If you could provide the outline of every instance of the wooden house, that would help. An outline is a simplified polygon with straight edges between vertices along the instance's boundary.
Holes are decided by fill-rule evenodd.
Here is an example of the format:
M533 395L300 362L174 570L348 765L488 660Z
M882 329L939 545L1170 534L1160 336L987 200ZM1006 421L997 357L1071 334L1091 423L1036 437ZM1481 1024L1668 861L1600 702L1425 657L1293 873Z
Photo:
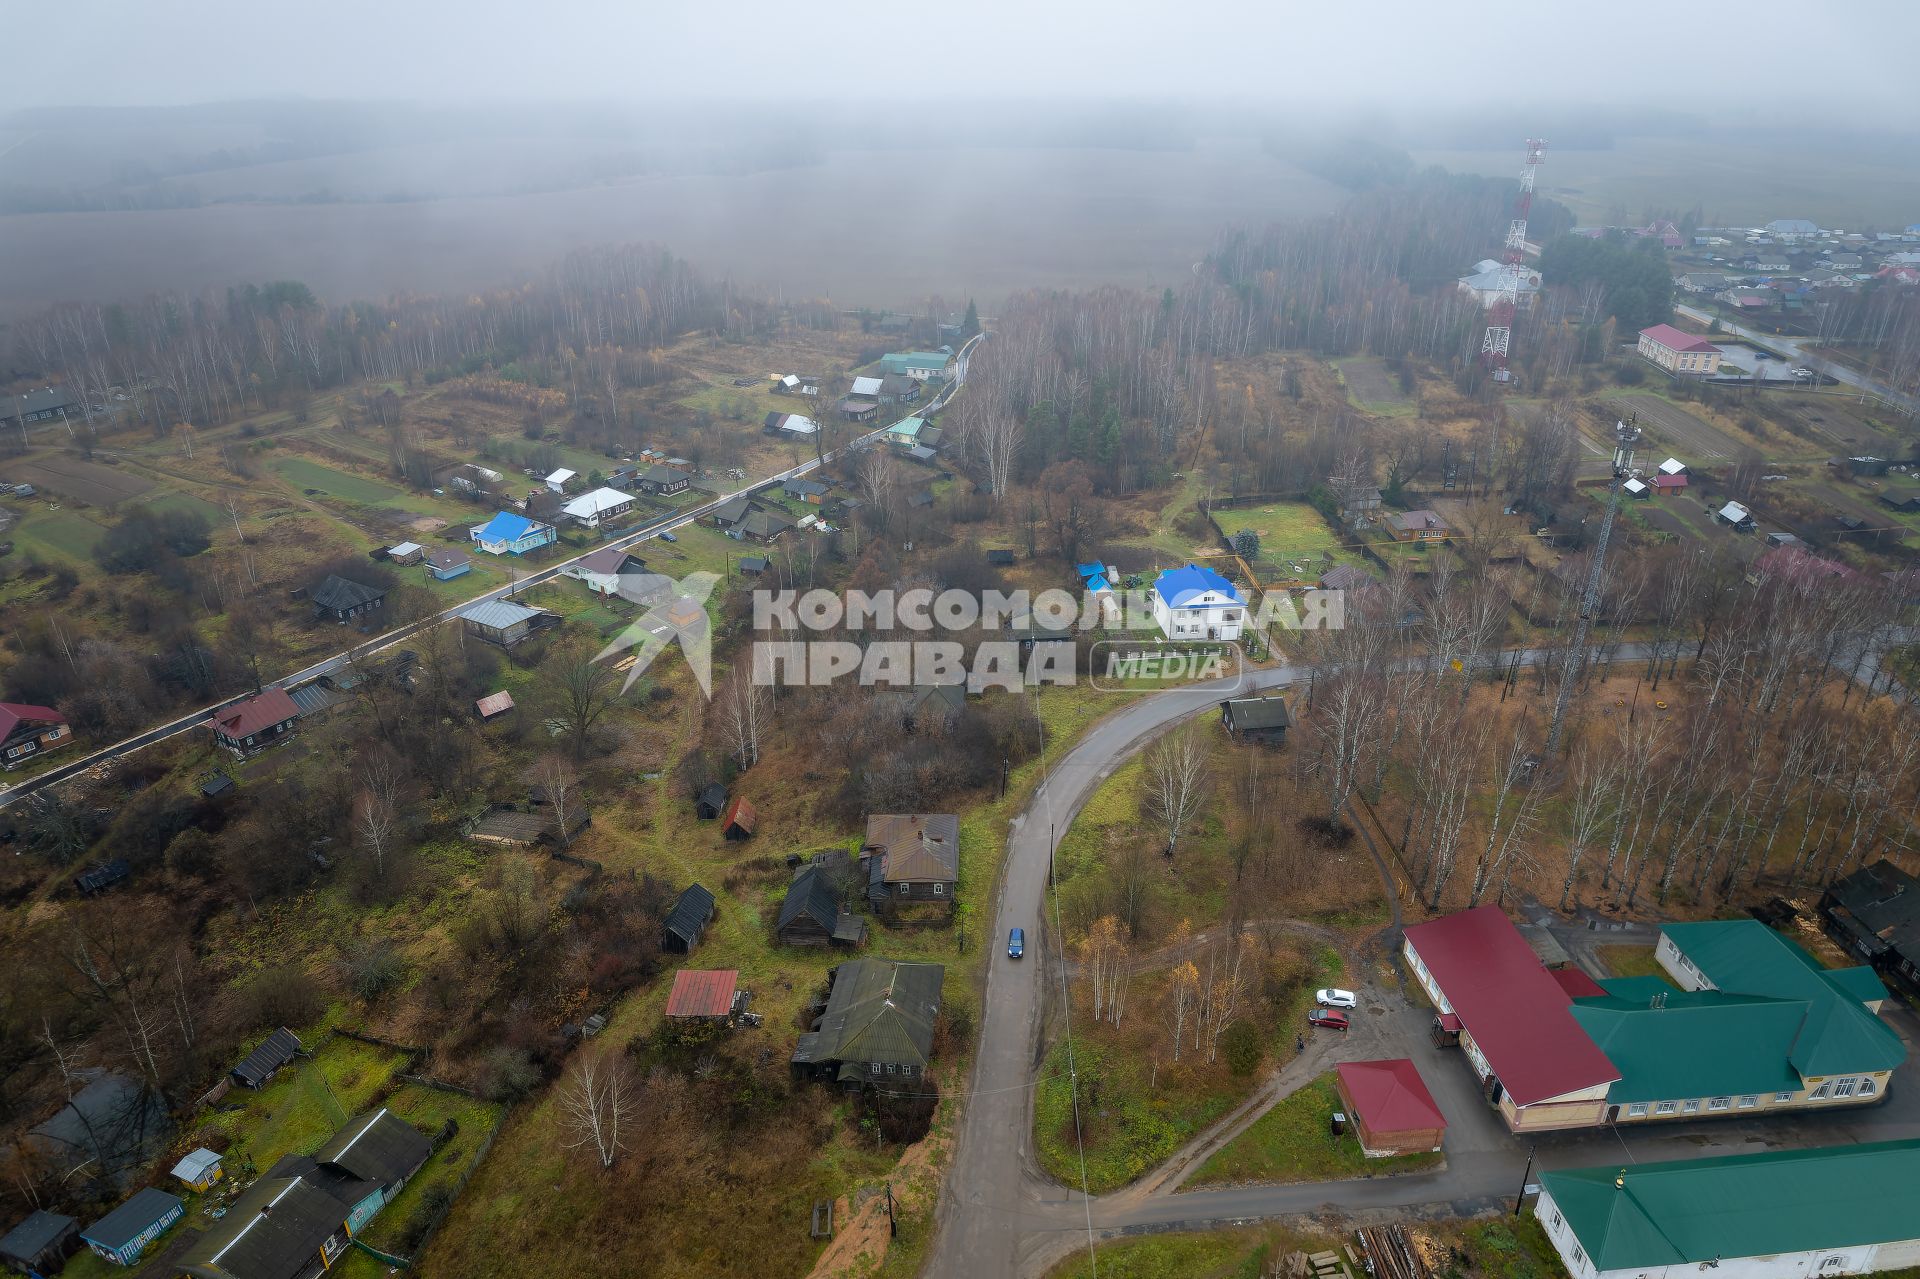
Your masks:
M851 1089L919 1078L925 1074L931 1061L934 1029L940 1011L944 969L942 965L862 958L844 963L832 972L827 1003L814 1029L800 1036L790 1063L801 1077L830 1080Z
M712 893L697 883L690 886L679 895L663 923L662 950L672 953L689 954L696 947L715 914L716 904Z
M465 575L471 571L472 557L465 551L458 548L440 548L426 555L425 562L428 574L436 580L445 581Z
M229 1072L232 1079L243 1086L256 1089L263 1087L278 1070L294 1060L302 1048L300 1040L289 1030L283 1027L274 1031Z
M504 648L513 648L540 630L560 624L559 616L547 610L531 608L506 600L492 600L473 606L460 614L468 633Z
M216 712L209 722L217 744L242 757L251 756L282 740L292 732L300 715L300 709L285 690L274 686Z
M331 574L311 590L310 599L315 609L316 619L343 623L379 610L384 606L385 589L368 585Z
M1290 712L1284 697L1275 695L1222 700L1221 705L1222 725L1234 740L1275 745L1284 744L1286 734L1291 725Z
M722 820L723 835L729 841L740 841L752 837L757 819L757 814L753 806L743 797L736 796L729 805Z
M9 770L40 754L66 746L73 740L71 731L63 715L51 707L22 703L0 702L0 765Z
M857 946L866 941L866 922L845 910L827 868L810 864L796 877L783 900L776 925L776 938L781 944L811 947L832 945Z
M718 818L727 807L727 792L725 786L716 782L708 785L699 792L695 800L696 816L701 820L712 820Z
M890 814L869 816L861 852L869 864L868 895L874 906L906 902L934 902L952 905L956 894L959 861L957 816L949 814Z
M141 1190L106 1215L80 1231L80 1238L98 1255L108 1261L123 1266L132 1266L149 1244L185 1215L184 1203L174 1195L150 1187Z
M675 468L662 464L655 464L637 477L636 486L642 492L657 495L672 495L686 490L691 485L691 476Z

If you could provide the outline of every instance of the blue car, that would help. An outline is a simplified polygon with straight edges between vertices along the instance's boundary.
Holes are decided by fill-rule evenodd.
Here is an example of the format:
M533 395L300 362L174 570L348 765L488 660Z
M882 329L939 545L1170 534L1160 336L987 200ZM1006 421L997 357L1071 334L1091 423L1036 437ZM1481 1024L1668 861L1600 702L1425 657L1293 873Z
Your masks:
M1010 958L1018 959L1024 954L1024 933L1022 928L1016 927L1011 930L1008 945L1008 953Z
M672 531L663 531L658 535L661 540L670 543L677 543L677 537Z

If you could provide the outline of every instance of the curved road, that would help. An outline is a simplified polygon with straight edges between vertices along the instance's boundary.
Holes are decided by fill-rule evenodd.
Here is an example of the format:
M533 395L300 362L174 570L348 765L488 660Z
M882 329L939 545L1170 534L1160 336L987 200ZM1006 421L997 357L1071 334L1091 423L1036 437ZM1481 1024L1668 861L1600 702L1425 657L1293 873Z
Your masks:
M1505 1132L1449 1135L1447 1166L1436 1173L1335 1183L1228 1187L1174 1194L1185 1168L1168 1175L1170 1165L1198 1166L1186 1151L1138 1185L1091 1201L1042 1175L1032 1151L1033 1090L1044 1055L1040 1032L1050 997L1063 996L1066 962L1048 916L1047 881L1052 849L1095 789L1127 759L1170 725L1213 708L1224 695L1284 687L1306 677L1306 667L1283 666L1247 672L1243 683L1198 685L1145 696L1098 722L1044 775L1025 811L1011 819L988 953L989 967L969 1095L937 1211L935 1240L923 1273L933 1279L1007 1279L1040 1273L1096 1236L1267 1219L1334 1208L1348 1215L1413 1206L1437 1210L1481 1210L1517 1190L1526 1154ZM1018 962L1007 959L997 940L1017 925L1043 941ZM1620 644L1602 650L1605 661L1622 663L1646 660L1645 645ZM1317 1043L1296 1062L1301 1072L1324 1070L1327 1050ZM1560 649L1523 648L1516 655L1529 668ZM1872 657L1864 652L1855 659L1856 678L1869 675ZM1636 1146L1678 1136L1669 1132L1636 1135ZM1567 1134L1569 1151L1593 1135ZM1487 660L1504 665L1517 657L1511 650Z
M1920 413L1920 398L1900 391L1832 359L1807 350L1808 340L1777 334L1768 334L1684 304L1675 304L1676 312L1703 324L1718 322L1723 331L1764 347L1788 351L1796 364L1817 361L1824 372L1840 382L1885 401L1909 415Z
M486 591L431 616L386 633L271 682L266 686L288 688L336 671L348 661L373 655L401 643L418 632L449 620L480 603L504 599L529 586L551 581L585 555L554 563L512 583ZM0 809L107 761L205 725L215 713L252 695L240 693L81 757L0 791ZM817 470L823 459L815 458L683 511L663 516L630 534L601 543L585 554L607 549L625 549L687 525L733 499ZM926 415L944 407L965 380L969 358L976 344L988 335L983 332L966 341L955 356L954 378L941 393L908 416ZM828 461L884 435L892 423L857 437L823 456Z

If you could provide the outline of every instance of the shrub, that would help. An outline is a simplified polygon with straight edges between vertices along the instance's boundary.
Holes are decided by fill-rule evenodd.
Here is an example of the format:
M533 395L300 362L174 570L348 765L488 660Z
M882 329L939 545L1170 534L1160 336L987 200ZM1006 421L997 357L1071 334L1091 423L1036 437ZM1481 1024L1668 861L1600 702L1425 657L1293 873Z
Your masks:
M325 1000L317 983L299 962L268 968L250 980L242 990L242 1004L246 1022L253 1027L306 1025L316 1021L325 1009Z
M1234 1022L1223 1035L1223 1044L1229 1069L1235 1077L1244 1078L1251 1075L1258 1066L1262 1056L1262 1047L1258 1031L1250 1021L1243 1020Z
M347 973L350 987L362 1001L370 1004L397 985L405 970L405 962L388 939L379 939L363 943L347 958Z

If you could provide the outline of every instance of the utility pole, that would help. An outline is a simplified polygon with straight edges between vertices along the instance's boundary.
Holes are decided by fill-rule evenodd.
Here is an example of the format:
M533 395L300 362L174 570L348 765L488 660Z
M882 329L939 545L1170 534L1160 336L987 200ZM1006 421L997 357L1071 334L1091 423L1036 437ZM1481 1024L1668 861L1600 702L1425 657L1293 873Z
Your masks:
M1530 1178L1531 1168L1534 1161L1535 1147L1530 1144L1528 1156L1513 1210L1513 1214L1517 1216L1522 1210L1527 1186Z
M1574 638L1563 659L1560 686L1542 758L1551 758L1557 752L1575 680L1576 667L1585 651L1594 614L1598 611L1600 594L1604 579L1604 566L1611 532L1620 503L1625 480L1630 477L1632 452L1623 445L1616 448L1613 461L1613 475L1604 516L1596 540L1576 620Z

